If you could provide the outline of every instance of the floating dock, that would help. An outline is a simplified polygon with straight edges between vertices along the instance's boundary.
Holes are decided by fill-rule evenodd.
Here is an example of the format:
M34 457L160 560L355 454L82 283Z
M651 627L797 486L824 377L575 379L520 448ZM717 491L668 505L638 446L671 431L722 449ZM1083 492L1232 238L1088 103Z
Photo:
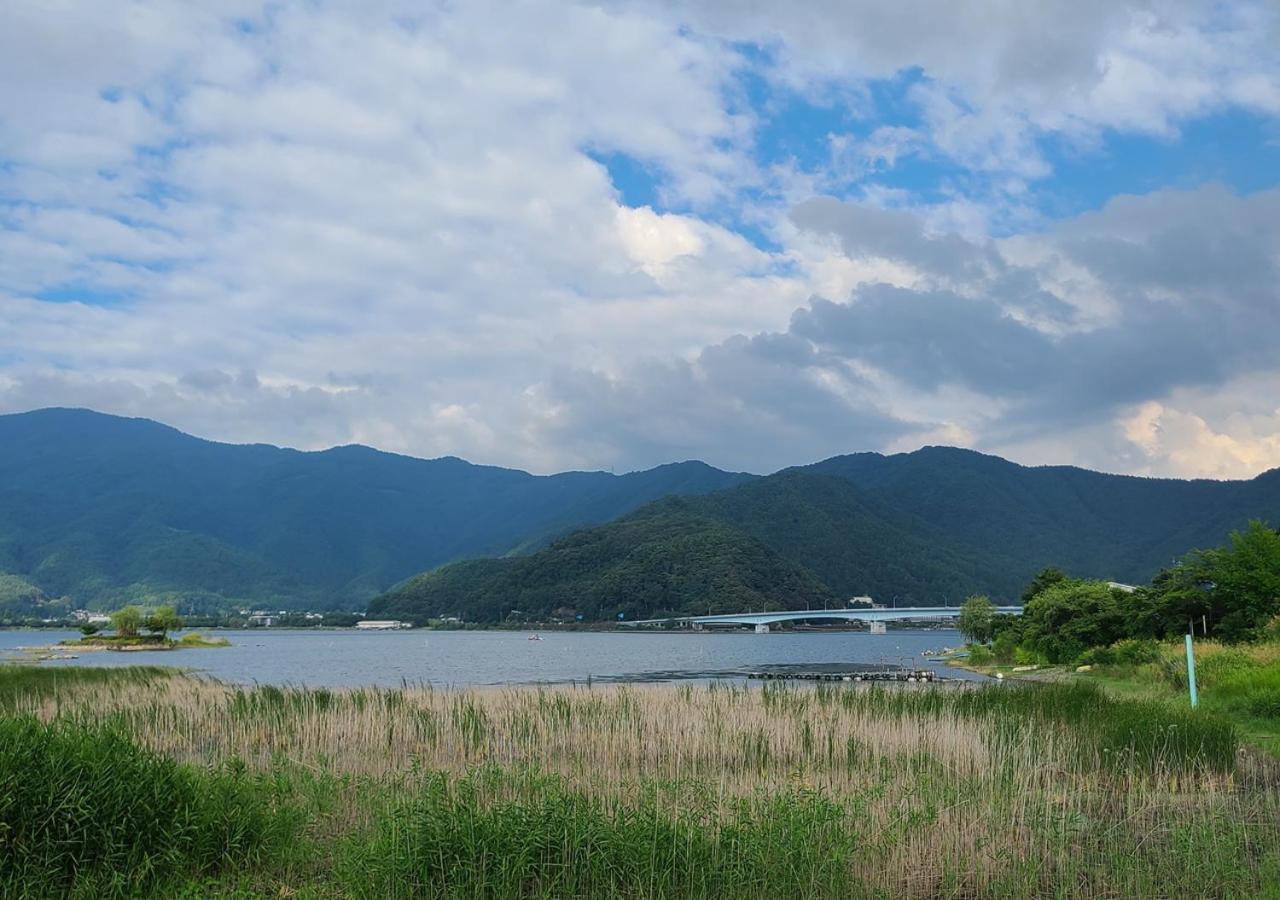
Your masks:
M858 683L866 682L925 683L949 680L928 669L863 669L839 667L815 667L778 667L747 672L746 677L750 679L767 680L797 680Z

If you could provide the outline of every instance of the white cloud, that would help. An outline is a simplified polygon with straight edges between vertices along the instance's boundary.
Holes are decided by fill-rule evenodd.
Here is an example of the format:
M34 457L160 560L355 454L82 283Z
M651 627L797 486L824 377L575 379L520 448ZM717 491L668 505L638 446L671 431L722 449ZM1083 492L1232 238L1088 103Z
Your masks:
M1275 201L1193 191L1118 201L1102 213L1008 240L987 238L990 211L963 194L929 207L908 192L864 191L881 209L847 207L816 195L917 154L942 154L999 176L1004 224L1023 215L1014 193L1047 171L1035 138L1050 131L1086 144L1107 128L1172 133L1185 118L1230 105L1276 111L1275 21L1262 5L1210 10L1193 3L1052 3L1030 14L1026 5L847 4L478 2L446 5L228 2L18 3L7 6L0 57L0 410L60 403L155 417L208 436L317 446L359 440L426 455L449 453L546 470L570 466L645 465L684 455L754 470L837 452L938 438L986 446L1030 446L1005 420L1020 411L1065 434L1089 414L1105 415L1115 435L1135 403L1157 402L1166 436L1181 413L1257 452L1186 437L1187 451L1123 441L1115 452L1131 467L1158 469L1265 459L1271 420L1262 412L1245 427L1168 399L1182 384L1220 385L1266 368L1253 341L1274 303ZM865 80L921 66L922 127L884 126L862 141L831 138L831 170L812 173L752 154L762 111L747 103L740 75L753 64L737 40L769 44L778 65L754 74L869 114ZM1099 364L1088 391L1070 391L1054 348L1091 333L1148 367ZM658 173L659 208L626 206L599 157L622 153ZM947 297L936 314L961 313L925 353L911 341L936 320L899 339L884 331L920 297ZM1141 329L1161 348L1205 347L1232 360L1191 367L1194 379L1170 378L1131 338ZM969 360L947 340L967 334L996 359ZM1106 406L1106 373L1141 374ZM734 217L768 238L753 243L723 224ZM1053 378L1026 372L1037 355L1060 368ZM1055 423L1050 400L1075 403ZM1221 322L1182 313L1211 308ZM1003 329L1012 349L982 330ZM835 333L860 315L857 334Z

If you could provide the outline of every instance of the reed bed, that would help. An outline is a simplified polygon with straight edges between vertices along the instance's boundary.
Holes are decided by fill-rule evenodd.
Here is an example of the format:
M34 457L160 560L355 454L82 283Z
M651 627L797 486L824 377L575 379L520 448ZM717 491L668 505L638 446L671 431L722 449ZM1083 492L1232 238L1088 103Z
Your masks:
M116 729L153 756L214 773L237 767L278 787L277 807L306 808L307 836L331 863L302 872L262 869L277 887L343 896L882 896L887 897L1255 895L1280 882L1280 776L1273 762L1240 752L1231 726L1211 716L1109 698L1087 685L970 688L764 685L562 687L462 690L413 687L332 691L233 686L155 671L115 675L64 675L55 683L0 671L0 713L66 727Z

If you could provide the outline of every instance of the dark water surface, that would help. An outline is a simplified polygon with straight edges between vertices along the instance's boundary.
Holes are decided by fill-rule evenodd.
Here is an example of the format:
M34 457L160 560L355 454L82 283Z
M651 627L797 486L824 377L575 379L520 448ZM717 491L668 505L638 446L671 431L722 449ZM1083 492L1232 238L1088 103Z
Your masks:
M405 631L379 632L256 629L210 632L230 639L231 647L142 653L70 651L80 654L77 659L40 662L42 666L157 664L191 669L229 682L336 687L367 685L397 686L405 682L444 685L478 685L604 681L656 681L742 677L748 671L769 667L799 665L930 667L949 677L969 677L962 671L929 662L922 652L960 645L962 638L956 631L892 630L883 635L855 632L773 634L543 632L540 641L529 640L529 632L476 631L472 632ZM68 638L79 638L78 632L0 631L0 660L23 658L20 647L46 646Z

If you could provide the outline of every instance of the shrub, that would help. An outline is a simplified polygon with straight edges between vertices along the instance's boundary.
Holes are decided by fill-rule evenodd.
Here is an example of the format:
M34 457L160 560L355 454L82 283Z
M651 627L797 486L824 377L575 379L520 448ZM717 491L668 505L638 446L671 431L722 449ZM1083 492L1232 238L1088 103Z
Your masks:
M1156 641L1148 639L1130 639L1121 640L1111 645L1111 649L1115 663L1125 665L1141 665L1156 662L1161 656L1160 644Z
M1117 660L1117 656L1111 647L1095 647L1084 651L1076 660L1076 665L1113 665Z
M1015 650L1014 657L1014 662L1018 665L1047 665L1049 661L1045 654L1030 648L1020 646Z
M1018 646L1019 632L1009 629L999 633L992 645L992 652L996 660L1002 664L1010 664L1013 660Z
M972 643L967 646L968 652L968 662L973 665L982 666L991 665L994 659L992 652L984 645L976 643Z

